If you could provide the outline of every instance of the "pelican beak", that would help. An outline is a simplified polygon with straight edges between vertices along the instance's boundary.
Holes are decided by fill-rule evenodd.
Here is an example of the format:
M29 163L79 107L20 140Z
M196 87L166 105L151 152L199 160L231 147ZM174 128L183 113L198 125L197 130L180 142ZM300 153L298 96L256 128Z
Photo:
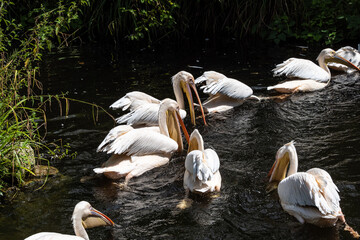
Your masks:
M189 141L189 136L185 126L181 118L180 114L178 110L168 110L168 111L167 115L172 117L167 117L167 124L170 138L174 139L178 144L178 150L176 151L181 152L183 149L183 145L182 138L180 130L180 125L182 129L186 139L188 143Z
M360 71L360 69L352 63L346 59L340 56L339 56L335 53L333 57L330 61L332 62L336 62L342 64L343 64L351 68L353 68L359 71Z
M194 138L192 138L191 136L190 141L188 144L188 149L187 153L189 153L194 150L198 150L199 149L199 145L198 141Z
M192 88L197 99L202 113L203 120L205 125L207 125L203 108L200 98L196 89L196 87L194 81L190 81L189 83L187 82L182 82L182 88L187 97L189 104L190 111L191 121L193 125L196 125L195 120L194 103L190 87Z
M185 136L187 142L189 143L189 135L185 126L178 111L176 111L176 116L181 127Z
M91 207L90 208L90 212L91 214L82 221L84 228L91 228L101 226L107 226L105 225L113 226L114 224L114 222L108 217L104 214L97 210Z
M268 174L268 177L270 177L269 182L267 189L267 193L276 189L278 184L281 180L285 178L287 169L289 164L290 159L289 157L289 153L286 153L281 156L282 157L277 156L275 161L271 169Z

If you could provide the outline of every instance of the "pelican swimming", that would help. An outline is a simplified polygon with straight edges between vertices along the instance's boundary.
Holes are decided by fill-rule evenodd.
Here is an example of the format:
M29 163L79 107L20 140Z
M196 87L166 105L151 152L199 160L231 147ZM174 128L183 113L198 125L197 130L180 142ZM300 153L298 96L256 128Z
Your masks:
M102 168L94 168L95 173L102 173L109 178L114 179L118 179L125 176L124 188L126 187L130 179L141 175L145 172L168 163L171 156L175 151L181 152L183 149L183 143L179 124L181 125L187 141L189 140L188 134L179 114L179 106L176 101L169 99L164 99L160 104L158 115L158 127L147 127L135 129L128 125L121 125L116 127L111 130L96 150L113 154L108 161L104 163Z
M346 46L341 48L336 51L336 55L340 56L344 58L353 64L358 67L360 67L360 53L354 48L350 46ZM347 72L351 72L355 70L343 64L339 63L337 63L329 62L328 64L329 68L339 71Z
M140 125L153 126L158 124L158 114L159 106L161 101L145 93L137 91L135 91L126 94L126 95L115 102L109 108L115 109L122 108L123 111L130 108L130 112L116 119L118 124L125 123L129 125L137 126ZM194 104L192 94L190 88L192 88L197 99L199 103L205 125L206 125L206 122L201 102L196 89L194 82L194 77L189 73L185 71L181 71L172 77L173 92L174 90L175 97L180 107L180 114L183 119L186 115L184 98L183 91L187 97L189 105L190 111L191 121L195 126L195 121Z
M229 78L222 74L214 71L205 71L203 75L199 77L195 80L195 84L199 84L204 82L207 84L201 87L203 90L203 92L211 96L203 103L204 110L210 113L217 112L221 112L226 111L242 104L245 99L253 98L258 100L260 99L253 95L253 91L250 87L239 81L235 79Z
M337 186L333 182L331 176L324 170L317 168L313 168L305 172L297 172L298 164L298 156L293 141L281 147L277 152L275 161L272 168L269 173L270 178L269 181L271 190L277 185L278 193L282 208L291 215L295 217L302 224L306 222L322 227L333 227L338 220L345 223L345 219L340 207L340 199Z
M342 57L337 55L334 50L328 48L322 50L317 58L319 65L317 65L311 61L303 59L295 58L291 58L278 65L273 70L274 76L278 76L285 75L287 78L296 79L291 81L287 81L276 85L267 87L268 90L275 90L282 93L308 92L320 90L324 88L328 85L331 78L331 74L329 69L327 65L328 62L338 62L344 64L357 70L360 70L360 69Z
M51 232L43 232L32 235L24 240L77 240L75 239L82 240L89 240L89 238L85 228L90 228L100 226L104 226L108 225L113 226L114 224L112 220L104 214L93 208L89 203L85 201L80 201L82 202L77 203L74 209L72 217L74 231L76 236L57 233Z
M220 191L221 185L221 176L219 171L220 163L219 158L217 154L214 150L210 149L204 149L204 144L203 139L197 129L195 129L190 136L188 152L185 162L184 185L185 190L197 193L205 193L209 192Z

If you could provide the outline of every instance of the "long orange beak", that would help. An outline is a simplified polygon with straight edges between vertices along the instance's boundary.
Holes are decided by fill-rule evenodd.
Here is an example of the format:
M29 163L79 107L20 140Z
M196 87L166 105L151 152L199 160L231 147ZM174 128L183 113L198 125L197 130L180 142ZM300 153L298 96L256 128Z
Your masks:
M180 124L186 139L186 140L188 143L189 145L189 135L185 126L178 111L174 111L176 112L176 115L178 119L178 121Z
M334 57L335 58L338 60L341 60L338 62L347 66L355 69L359 71L360 71L360 69L352 63L346 59L342 57L335 54Z
M203 119L205 125L207 125L207 122L206 121L204 112L202 104L199 96L194 82L190 82L192 83L190 85L193 90L195 94L197 99L200 106L201 111Z
M267 176L269 178L270 178L274 170L275 166L277 162L278 161L274 161L274 162Z

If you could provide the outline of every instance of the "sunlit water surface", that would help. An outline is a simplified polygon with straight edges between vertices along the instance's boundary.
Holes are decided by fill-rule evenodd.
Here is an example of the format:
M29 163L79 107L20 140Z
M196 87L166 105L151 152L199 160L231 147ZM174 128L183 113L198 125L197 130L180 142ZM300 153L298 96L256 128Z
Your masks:
M77 201L87 200L96 208L109 216L116 223L115 227L101 227L88 230L90 239L242 239L350 239L350 235L339 226L327 229L322 229L308 225L299 225L295 219L284 212L279 204L276 193L265 194L266 176L272 165L278 148L291 140L295 140L299 159L299 170L304 171L313 167L320 167L329 172L340 191L342 209L349 224L360 231L360 173L360 88L359 73L333 76L331 84L322 91L295 95L284 101L265 100L260 102L248 101L241 106L225 113L207 116L208 126L203 126L201 119L197 119L197 127L205 140L205 146L216 150L221 160L222 189L220 195L214 198L203 198L193 197L193 205L185 210L176 209L176 205L184 198L183 180L185 152L174 156L168 164L131 180L130 191L121 191L114 182L95 175L92 169L101 165L109 157L105 154L96 152L96 148L114 124L113 120L100 110L98 123L93 123L91 107L71 102L69 118L59 118L56 103L52 103L52 112L49 112L48 139L62 139L64 143L70 143L72 151L77 152L77 158L58 160L53 164L61 171L61 176L50 178L43 189L36 191L32 189L18 194L12 203L0 206L0 239L20 239L40 231L51 231L72 234L71 215ZM41 78L46 93L68 92L69 97L96 103L108 110L108 106L129 91L141 90L160 99L173 96L170 77L181 70L189 71L196 77L208 70L215 70L237 79L253 87L261 87L276 83L280 79L273 78L270 71L275 65L290 57L302 57L315 60L318 50L308 53L294 48L251 50L247 49L215 51L206 49L195 51L147 51L134 54L127 53L116 62L110 62L111 57L98 49L86 48L72 49L54 53L45 57ZM266 91L254 91L258 96L270 96ZM194 129L187 118L186 122L189 133ZM108 111L116 117L121 115L121 111Z

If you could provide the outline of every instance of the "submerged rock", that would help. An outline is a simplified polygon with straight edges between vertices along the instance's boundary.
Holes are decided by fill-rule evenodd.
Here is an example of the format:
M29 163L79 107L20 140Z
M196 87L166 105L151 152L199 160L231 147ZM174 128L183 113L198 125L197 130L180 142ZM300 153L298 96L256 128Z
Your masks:
M62 175L60 174L58 169L54 167L46 165L35 165L32 171L35 174L33 175L32 175L25 181L23 185L28 188L29 187L33 187L38 185L36 184L43 184L45 180L46 182L47 177L54 176L58 176Z
M59 170L56 168L51 166L39 165L35 165L33 169L34 176L36 177L40 177L47 176L47 175L51 176L55 175L59 173Z

